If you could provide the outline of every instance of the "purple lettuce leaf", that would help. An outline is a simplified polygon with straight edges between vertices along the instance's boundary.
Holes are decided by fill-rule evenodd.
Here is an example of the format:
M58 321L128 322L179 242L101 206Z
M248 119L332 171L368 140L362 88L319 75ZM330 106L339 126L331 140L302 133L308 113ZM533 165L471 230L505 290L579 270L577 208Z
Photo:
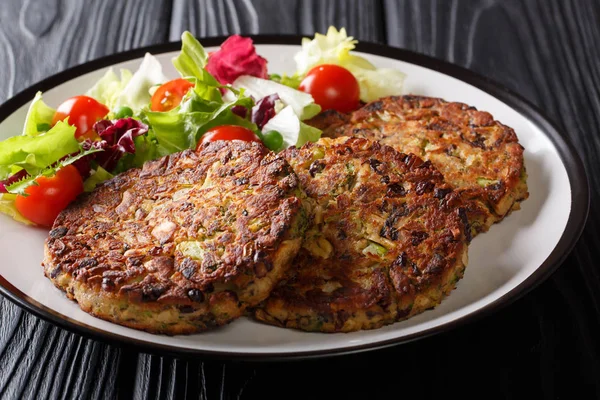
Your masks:
M279 96L276 94L271 94L259 100L253 108L252 107L251 121L256 124L259 129L262 129L265 124L272 118L276 115L275 106L276 100L279 100Z
M93 142L91 141L85 143L83 147L105 150L94 154L96 162L103 168L108 171L112 171L116 167L118 162L125 153L135 154L134 138L148 133L148 126L139 121L132 118L124 118L113 122L106 120L102 120L96 123L93 128L102 140Z

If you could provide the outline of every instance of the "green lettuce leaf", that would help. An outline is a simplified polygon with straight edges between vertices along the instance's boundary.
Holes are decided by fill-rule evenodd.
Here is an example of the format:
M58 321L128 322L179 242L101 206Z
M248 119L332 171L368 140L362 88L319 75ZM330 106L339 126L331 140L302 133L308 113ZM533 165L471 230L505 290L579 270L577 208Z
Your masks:
M2 193L0 196L0 212L5 214L11 217L18 222L23 223L29 225L36 225L21 215L17 209L16 210L15 204L16 194Z
M8 193L26 196L28 195L24 190L33 185L37 185L36 180L37 179L43 176L48 177L54 176L58 170L79 160L89 155L104 150L96 149L83 150L81 147L79 153L71 155L57 162L47 166L36 173L30 173L30 175L23 179L5 187Z
M18 136L12 137L0 142L0 180L3 180L13 173L22 168L26 169L28 173L35 175L39 174L41 170L54 163L65 156L79 151L80 146L74 135L76 128L65 122L60 121L48 131L37 136Z
M182 42L182 46L179 56L172 58L172 63L182 77L187 79L195 83L194 90L199 97L211 101L217 101L222 102L222 98L220 90L223 86L209 73L205 69L208 57L206 51L200 43L189 31L185 31L181 36Z
M101 167L99 166L94 170L92 170L91 174L84 182L84 191L89 192L93 191L97 185L111 178L115 175L113 175Z
M198 40L188 31L184 31L181 37L182 47L180 54L176 57L172 59L172 63L181 75L183 77L194 77L201 81L209 83L214 83L213 86L217 86L217 81L204 69L207 63L208 56L205 50Z
M245 95L244 91L227 88L227 101L225 101L221 93L222 86L204 68L207 61L207 55L201 44L188 32L184 32L182 36L182 48L180 54L173 59L173 64L182 76L195 84L194 89L189 91L184 97L180 105L174 109L164 112L144 111L144 117L150 127L156 144L155 155L162 156L187 149L195 148L201 136L209 129L215 126L228 124L242 126L258 132L256 125L246 119L240 117L232 112L232 108L236 106L243 106L250 110L254 105L253 99Z
M22 134L28 136L36 136L50 129L52 124L53 118L56 110L46 105L42 99L42 92L37 92L28 110Z
M106 106L111 110L116 109L118 100L126 86L131 80L133 76L132 72L126 69L120 69L120 79L111 67L96 84L89 89L85 94L95 99Z
M295 74L291 76L285 75L287 74L282 75L276 74L270 74L269 79L276 82L292 88L297 90L304 76L303 75Z
M200 137L209 129L215 126L227 124L243 126L256 131L256 125L238 116L231 111L233 107L239 105L251 109L254 104L252 98L241 96L230 102L225 103L207 100L201 97L194 91L189 99L174 109L167 112L146 112L146 116L158 143L157 153L161 156L191 148L195 148Z

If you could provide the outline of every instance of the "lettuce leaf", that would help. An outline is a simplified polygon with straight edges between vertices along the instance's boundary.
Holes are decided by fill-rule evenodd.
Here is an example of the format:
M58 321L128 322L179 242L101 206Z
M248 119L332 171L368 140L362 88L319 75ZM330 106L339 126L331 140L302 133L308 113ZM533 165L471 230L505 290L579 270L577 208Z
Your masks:
M113 110L117 107L117 103L123 91L134 75L128 69L120 69L120 79L111 67L96 84L89 89L85 94L95 99L106 106L111 110Z
M297 66L296 76L303 76L314 66L322 64L337 64L349 70L356 78L360 87L360 99L365 102L370 102L382 97L402 94L403 85L406 75L399 70L383 68L379 69L363 57L351 53L357 42L353 37L349 37L344 28L338 30L331 26L325 35L317 33L313 39L303 38L302 43L302 50L296 54L294 58Z
M76 128L65 122L60 121L48 131L37 136L18 136L12 137L0 142L0 181L5 179L17 170L22 168L26 170L29 174L36 175L43 169L59 160L69 154L79 152L80 146L74 135Z
M309 141L314 142L320 138L322 131L316 128L310 126L300 121L300 120L291 106L287 106L279 112L264 125L262 132L277 131L283 136L283 148L285 148L293 145L297 147L300 147Z
M99 166L93 170L91 174L84 182L84 191L89 192L93 191L98 184L112 178L113 175L101 167Z
M247 94L257 99L261 99L272 94L277 94L282 102L286 105L291 107L300 120L305 120L313 117L321 111L321 107L315 103L311 95L270 80L244 75L236 79L232 85L234 88L239 90L244 89Z
M4 193L0 193L0 212L6 214L11 217L18 222L20 222L29 225L36 225L21 215L15 206L15 202L16 196L15 194Z
M43 176L48 177L55 175L58 170L66 166L74 163L81 159L102 150L93 149L85 150L81 149L78 153L69 155L64 157L60 160L42 169L36 173L31 173L23 179L16 182L5 187L8 193L27 196L25 189L36 184L35 180Z
M269 79L276 82L292 88L297 90L304 76L296 73L295 75L289 76L285 74L284 75L274 74L269 74Z
M201 81L205 81L205 77L211 77L214 82L213 86L217 86L217 81L209 74L204 69L207 63L208 56L205 50L198 40L188 31L183 32L181 37L182 47L180 54L171 60L173 64L182 77L194 77Z
M36 136L41 133L49 130L51 127L54 115L56 111L55 109L46 105L42 99L42 92L37 92L28 110L22 134L28 136Z
M161 156L196 147L199 139L207 130L215 126L228 124L242 126L258 132L258 128L250 121L235 114L232 109L242 107L251 110L254 105L253 99L245 95L244 91L227 88L218 83L216 79L205 70L207 55L203 47L187 30L182 35L182 46L181 53L172 60L175 67L183 77L195 83L194 89L189 91L184 97L180 105L174 109L164 112L145 111L144 116L151 128L153 139L156 143L155 154ZM220 90L225 90L228 95L225 102Z
M232 107L241 106L251 109L254 104L252 98L241 96L230 102L225 103L207 100L201 97L193 90L191 98L176 108L167 112L146 112L146 116L151 126L158 143L157 152L161 156L196 147L198 140L207 130L215 126L229 124L243 126L253 130L257 130L256 125L232 112Z
M150 89L156 85L162 84L168 80L163 73L161 64L152 54L146 53L143 60L138 69L132 76L116 99L113 109L122 106L126 106L132 109L135 115L143 109L149 104L151 98Z

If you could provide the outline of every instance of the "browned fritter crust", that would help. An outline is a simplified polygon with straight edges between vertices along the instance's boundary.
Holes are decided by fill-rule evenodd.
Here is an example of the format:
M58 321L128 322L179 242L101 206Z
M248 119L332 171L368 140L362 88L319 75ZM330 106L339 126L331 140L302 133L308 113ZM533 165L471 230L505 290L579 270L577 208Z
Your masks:
M387 97L370 103L350 114L345 115L330 111L320 114L307 123L324 130L323 137L353 136L377 140L406 153L412 153L432 162L444 176L445 180L461 193L465 201L471 200L467 212L472 228L472 235L486 231L492 224L500 221L513 210L520 209L520 202L528 198L523 150L513 129L495 121L491 114L458 102L447 102L438 98L408 95Z
M463 275L467 259L467 222L460 196L446 183L437 169L417 156L404 154L377 142L359 138L322 139L315 143L308 143L300 149L290 148L283 153L298 176L307 196L313 223L307 233L301 250L288 276L255 313L256 319L283 327L326 332L343 332L377 328L417 314L438 304L445 295L449 294Z
M129 170L104 183L91 193L82 196L59 215L46 241L45 274L87 312L119 324L156 333L176 334L196 332L225 324L242 315L245 309L264 300L289 267L300 246L306 219L299 195L298 178L283 157L270 152L261 144L236 141L220 141L204 146L199 153L188 150L146 163L143 168Z

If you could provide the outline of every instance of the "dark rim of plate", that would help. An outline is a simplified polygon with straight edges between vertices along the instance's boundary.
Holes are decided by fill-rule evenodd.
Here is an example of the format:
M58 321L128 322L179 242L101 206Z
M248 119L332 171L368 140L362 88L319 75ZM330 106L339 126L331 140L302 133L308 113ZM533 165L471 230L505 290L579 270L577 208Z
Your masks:
M535 272L510 291L488 305L445 324L399 338L338 349L279 353L242 353L189 349L143 341L105 331L71 319L39 303L22 292L0 275L0 293L19 306L41 318L70 331L97 340L107 342L118 347L133 346L139 351L162 355L171 355L187 358L200 356L207 359L261 361L272 361L336 356L380 349L412 341L450 330L488 315L512 303L529 292L546 279L559 267L577 242L584 228L590 203L588 180L584 166L575 149L569 141L540 109L517 94L489 79L459 66L411 51L373 43L362 42L357 45L356 51L387 57L431 69L473 85L507 104L536 125L546 134L556 148L566 168L571 188L571 208L566 227L558 243L551 253ZM142 57L147 52L154 54L177 51L181 48L181 42L171 42L127 51L90 61L49 77L19 93L0 106L0 123L19 108L31 101L37 91L46 91L81 75L122 62ZM246 35L253 39L255 44L297 45L301 43L302 36L292 35ZM205 47L218 46L228 37L220 36L200 39Z

